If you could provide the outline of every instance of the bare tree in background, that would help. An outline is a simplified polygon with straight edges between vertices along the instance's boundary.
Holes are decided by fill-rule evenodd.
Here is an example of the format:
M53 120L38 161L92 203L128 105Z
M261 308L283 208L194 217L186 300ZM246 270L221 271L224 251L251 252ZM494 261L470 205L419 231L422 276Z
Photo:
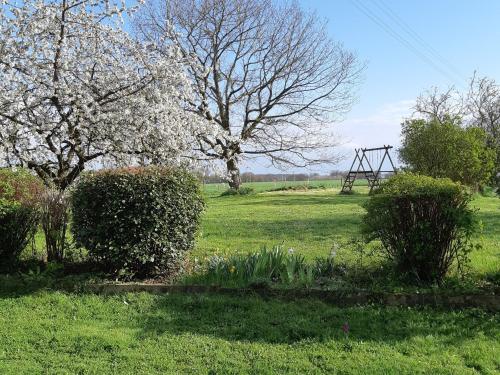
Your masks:
M428 119L436 119L441 123L442 123L448 120L457 121L455 120L461 121L464 114L465 107L459 93L453 85L443 92L439 91L438 87L434 87L423 93L418 97L414 108L415 112L414 114L418 117L424 117Z
M327 130L329 124L350 109L362 69L354 54L348 51L339 43L332 41L315 14L306 13L295 3L267 0L167 0L148 3L135 21L135 28L140 38L154 42L158 45L178 44L185 56L193 56L198 61L189 70L197 96L190 109L213 121L220 131L217 137L200 137L197 147L207 158L220 159L226 164L231 188L238 189L240 185L239 162L246 158L265 156L276 166L306 166L339 160L333 149L338 140Z
M476 77L475 74L470 83L469 90L466 99L467 111L470 115L472 119L472 123L484 129L489 135L492 142L500 151L500 85L495 80L485 77Z
M467 92L463 93L459 92L454 86L441 93L436 87L421 95L417 100L415 108L415 115L433 119L434 118L442 122L447 117L453 120L459 120L467 126L476 126L484 129L488 136L488 144L497 151L497 160L496 165L497 173L500 173L500 84L491 78L485 77L478 77L475 73L470 80Z
M479 77L475 74L470 80L467 92L463 93L459 92L454 86L441 93L437 88L433 88L419 96L414 109L417 116L423 116L427 118L435 118L441 121L446 117L459 119L468 126L476 126L484 129L493 141L500 145L500 85L493 79L486 77Z

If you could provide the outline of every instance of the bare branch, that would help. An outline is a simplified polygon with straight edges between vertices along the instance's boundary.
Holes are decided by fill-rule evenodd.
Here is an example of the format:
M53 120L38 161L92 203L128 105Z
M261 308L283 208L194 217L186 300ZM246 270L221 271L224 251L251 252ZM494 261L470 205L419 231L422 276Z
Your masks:
M184 56L194 61L189 70L196 98L191 109L204 117L210 116L223 130L216 142L207 142L199 149L206 154L222 159L233 166L235 161L256 155L265 155L274 163L282 165L306 165L327 161L337 161L338 156L322 157L317 156L319 148L332 151L338 140L329 133L329 126L350 109L363 67L354 54L348 51L339 43L332 41L316 14L303 11L296 3L267 0L172 0L149 2L135 21L135 30L139 37L158 46L167 46L173 43L178 44ZM234 171L229 171L234 176L238 174Z

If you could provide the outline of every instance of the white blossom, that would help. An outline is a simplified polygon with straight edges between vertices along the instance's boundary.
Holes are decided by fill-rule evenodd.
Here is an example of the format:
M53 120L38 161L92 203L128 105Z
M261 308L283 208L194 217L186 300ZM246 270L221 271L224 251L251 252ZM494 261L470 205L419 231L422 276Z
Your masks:
M31 168L47 182L55 183L59 188L65 189L89 163L130 163L135 160L162 163L178 163L191 152L193 140L203 134L210 136L211 124L183 109L191 96L190 84L185 74L185 62L173 44L167 54L158 55L154 46L143 44L131 38L121 27L121 16L136 10L119 0L38 0L6 1L0 8L0 158L8 165L18 165Z

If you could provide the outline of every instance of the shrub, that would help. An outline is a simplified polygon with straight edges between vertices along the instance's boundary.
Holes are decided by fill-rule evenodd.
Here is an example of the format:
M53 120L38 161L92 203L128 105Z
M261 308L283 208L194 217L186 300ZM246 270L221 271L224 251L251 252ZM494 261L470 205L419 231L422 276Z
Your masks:
M0 202L0 261L3 266L11 267L18 260L20 254L26 247L36 232L39 217L36 210L32 207L28 207L15 202Z
M379 239L387 256L394 261L397 270L421 282L439 282L443 279L453 262L457 261L459 266L463 264L472 248L470 238L477 226L474 212L468 205L472 196L463 186L448 179L435 179L431 177L412 174L399 174L394 176L380 187L365 205L367 212L364 218L364 232L368 240Z
M9 267L18 260L20 254L26 247L36 232L39 216L39 212L37 204L37 195L44 189L41 181L26 171L21 169L14 171L7 169L0 169L0 264Z
M41 218L41 224L45 237L45 241L47 253L47 258L48 262L63 262L67 245L66 236L66 232L68 224L68 213L69 207L68 196L66 192L56 189L46 189L44 193L40 196Z
M223 192L222 192L220 196L225 196L244 195L250 195L255 193L254 189L249 187L242 187L238 189L231 188Z
M428 121L419 119L407 120L402 125L402 146L399 151L400 159L414 172L438 178L448 177L454 181L470 186L476 190L490 181L495 168L496 153L494 149L488 146L488 138L485 130L475 127L462 127L460 122L455 119L449 117L442 121L435 119Z
M193 247L195 235L204 205L198 181L184 170L161 168L130 168L104 171L85 175L77 185L72 196L72 212L73 216L72 231L77 244L87 248L92 259L101 263L105 271L125 278L132 277L171 276L178 268L185 252Z
M17 202L23 205L32 206L36 203L39 196L44 189L43 185L40 179L34 176L24 169L20 169L14 170L6 168L0 168L0 200L12 202Z

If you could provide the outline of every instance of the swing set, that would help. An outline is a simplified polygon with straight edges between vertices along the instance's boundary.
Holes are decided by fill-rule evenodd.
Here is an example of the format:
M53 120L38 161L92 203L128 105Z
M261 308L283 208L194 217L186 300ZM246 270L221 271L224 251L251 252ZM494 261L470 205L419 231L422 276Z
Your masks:
M379 186L380 182L383 178L383 173L396 173L396 169L389 152L393 147L389 145L382 146L384 147L355 149L356 154L352 164L343 184L341 193L350 193L353 187L355 180L360 177L366 179L371 193L375 187ZM381 170L386 159L390 162L391 170ZM377 166L376 170L371 166Z

